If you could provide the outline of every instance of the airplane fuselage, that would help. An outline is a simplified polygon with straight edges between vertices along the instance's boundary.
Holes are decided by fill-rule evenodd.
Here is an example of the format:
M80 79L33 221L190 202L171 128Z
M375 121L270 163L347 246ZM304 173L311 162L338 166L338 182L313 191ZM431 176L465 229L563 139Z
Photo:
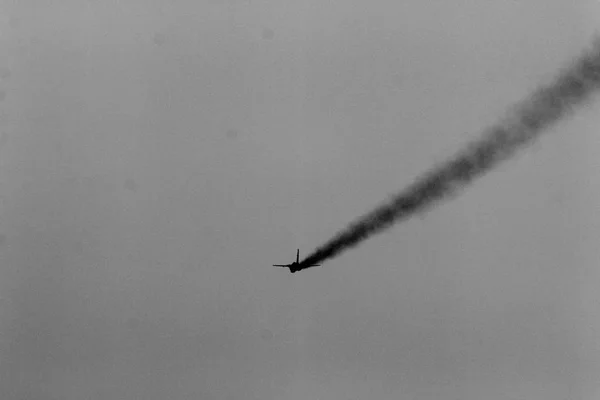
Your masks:
M291 264L290 263L289 268L291 273L294 273L298 271L299 269L299 263L295 262Z

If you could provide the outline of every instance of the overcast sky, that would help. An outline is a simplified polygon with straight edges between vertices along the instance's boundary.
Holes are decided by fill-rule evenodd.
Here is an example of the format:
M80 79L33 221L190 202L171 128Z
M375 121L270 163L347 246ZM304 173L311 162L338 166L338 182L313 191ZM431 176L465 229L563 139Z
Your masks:
M595 0L453 1L179 0L63 1L0 0L0 398L5 399L253 399L294 400L317 399L597 399L600 395L600 246L599 100L557 125L533 146L484 177L456 199L397 226L319 267L293 274L270 265L291 262L298 247L303 257L346 225L458 149L583 50L600 29L600 2Z

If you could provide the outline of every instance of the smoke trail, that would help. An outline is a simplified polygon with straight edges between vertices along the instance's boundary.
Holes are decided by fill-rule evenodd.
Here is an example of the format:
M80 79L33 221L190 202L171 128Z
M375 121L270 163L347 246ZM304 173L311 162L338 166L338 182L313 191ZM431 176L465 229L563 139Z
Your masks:
M594 40L590 49L574 62L571 67L563 70L553 82L536 90L532 95L516 105L509 117L484 131L481 138L468 145L452 159L426 173L397 195L393 196L391 200L358 219L308 256L300 264L299 269L309 268L309 264L316 264L333 257L365 240L372 235L384 230L393 224L428 209L441 200L448 199L464 188L474 179L484 174L497 164L509 158L520 148L530 143L540 135L546 128L567 115L578 105L587 100L594 91L600 87L600 36Z

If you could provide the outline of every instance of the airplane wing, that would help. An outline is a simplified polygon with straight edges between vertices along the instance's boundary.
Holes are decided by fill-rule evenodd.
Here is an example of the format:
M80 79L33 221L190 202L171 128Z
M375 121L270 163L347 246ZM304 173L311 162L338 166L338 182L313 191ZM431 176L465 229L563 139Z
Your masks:
M287 265L274 265L272 266L281 267L287 267Z
M307 265L301 265L300 268L297 268L296 271L304 270L305 269L316 266L320 266L322 264L311 264Z

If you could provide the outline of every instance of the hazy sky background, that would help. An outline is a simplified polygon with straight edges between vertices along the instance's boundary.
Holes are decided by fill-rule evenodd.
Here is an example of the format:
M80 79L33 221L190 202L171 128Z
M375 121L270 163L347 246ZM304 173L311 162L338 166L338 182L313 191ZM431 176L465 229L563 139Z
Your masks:
M538 143L482 179L455 200L404 223L323 265L294 275L269 265L291 262L298 246L303 256L348 223L457 150L585 48L600 29L600 2L594 0L462 1L313 1L162 1L65 1L0 0L0 397L4 399L448 399L597 399L600 394L600 275L599 152L600 100L558 125Z

